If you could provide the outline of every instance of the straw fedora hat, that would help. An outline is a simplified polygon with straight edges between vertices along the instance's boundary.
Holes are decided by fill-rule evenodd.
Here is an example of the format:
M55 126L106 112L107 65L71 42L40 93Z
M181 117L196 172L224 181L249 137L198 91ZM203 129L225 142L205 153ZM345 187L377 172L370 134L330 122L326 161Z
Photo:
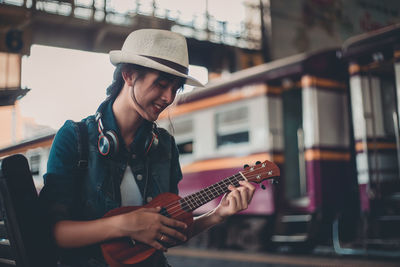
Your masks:
M124 43L121 50L114 50L109 53L111 63L115 65L119 63L130 63L139 65L161 71L181 77L186 78L186 84L194 86L204 86L193 77L188 76L188 51L185 37L180 34L165 30L151 29L140 29L129 34Z

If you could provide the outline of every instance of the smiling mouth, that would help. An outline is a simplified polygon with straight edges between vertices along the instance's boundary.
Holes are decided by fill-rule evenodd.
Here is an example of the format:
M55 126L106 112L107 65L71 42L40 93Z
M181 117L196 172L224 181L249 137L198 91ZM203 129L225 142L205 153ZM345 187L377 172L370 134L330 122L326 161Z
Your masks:
M153 104L154 109L159 113L165 109L165 106L157 104Z

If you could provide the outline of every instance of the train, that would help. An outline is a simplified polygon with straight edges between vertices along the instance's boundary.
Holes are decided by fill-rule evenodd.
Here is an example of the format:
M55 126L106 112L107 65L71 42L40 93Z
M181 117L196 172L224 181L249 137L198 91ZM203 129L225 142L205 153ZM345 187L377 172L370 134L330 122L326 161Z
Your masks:
M400 25L393 25L382 29L347 39L342 46L300 54L266 63L230 74L207 84L205 88L195 88L192 92L179 94L173 105L162 113L157 123L175 136L184 178L179 184L180 195L184 196L200 190L242 170L245 164L253 165L258 161L271 160L279 166L281 174L276 183L266 184L257 190L248 209L230 218L225 222L194 238L185 245L206 248L224 248L257 251L284 249L299 252L311 252L317 245L329 245L339 254L400 257L400 118ZM24 153L29 160L36 185L40 189L53 134L0 150L0 157L17 153ZM196 210L197 214L207 212L219 203L218 197Z
M328 235L327 223L333 220L336 214L345 208L353 194L345 191L351 188L350 124L345 65L340 58L340 49L335 48L322 51L297 55L234 73L227 78L208 85L205 89L192 92L178 98L175 105L164 115L159 124L169 129L175 137L178 146L181 150L184 178L178 187L183 195L215 182L226 174L241 171L244 163L253 164L257 161L266 159L274 162L280 167L281 175L278 184L267 185L265 190L257 190L249 207L245 212L229 220L218 229L212 230L202 241L206 247L213 246L256 250L287 246L304 251L312 248L321 241L316 239ZM214 207L218 204L218 200L203 208L200 213ZM342 198L334 196L338 192L344 193Z

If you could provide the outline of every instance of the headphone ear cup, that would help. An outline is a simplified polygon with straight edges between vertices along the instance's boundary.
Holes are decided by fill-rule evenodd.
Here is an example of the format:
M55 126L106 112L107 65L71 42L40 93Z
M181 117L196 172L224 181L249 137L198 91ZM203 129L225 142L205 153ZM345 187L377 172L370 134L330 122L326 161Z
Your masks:
M116 135L114 131L110 130L105 133L99 135L98 143L98 147L100 154L107 157L111 157L117 154L119 145L117 136Z
M100 154L104 156L108 156L110 153L111 148L110 141L105 135L101 134L99 135L98 144L98 149Z

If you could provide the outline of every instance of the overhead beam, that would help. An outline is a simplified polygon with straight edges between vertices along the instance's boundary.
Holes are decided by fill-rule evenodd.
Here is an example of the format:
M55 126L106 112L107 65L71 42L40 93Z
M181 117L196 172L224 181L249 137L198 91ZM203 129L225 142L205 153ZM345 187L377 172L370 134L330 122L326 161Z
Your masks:
M89 51L107 53L111 50L120 49L126 36L131 32L137 29L146 28L154 28L170 30L176 23L172 20L137 14L133 14L128 17L130 26L118 25L92 19L81 19L71 15L67 16L55 14L31 8L19 7L4 4L0 4L0 35L5 34L11 29L18 29L22 31L23 35L24 46L21 52L23 54L29 54L31 44L36 44L52 46ZM191 64L203 66L212 72L220 72L224 70L234 71L241 68L239 62L238 53L254 53L253 50L244 49L218 43L214 43L206 40L198 40L194 38L187 38L188 42L189 57ZM6 47L0 45L0 51L7 51Z

